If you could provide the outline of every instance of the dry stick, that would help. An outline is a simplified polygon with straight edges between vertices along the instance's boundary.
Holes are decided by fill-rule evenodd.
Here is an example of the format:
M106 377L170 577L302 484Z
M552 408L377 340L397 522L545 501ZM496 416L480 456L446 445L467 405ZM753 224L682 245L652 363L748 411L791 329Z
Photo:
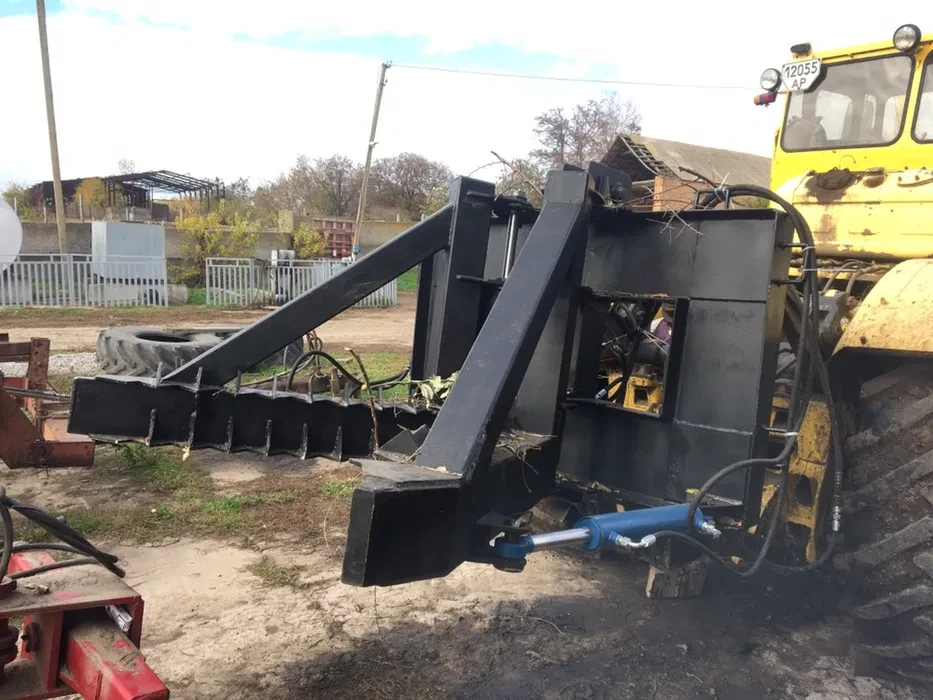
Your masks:
M358 354L351 348L346 348L346 350L354 359L359 367L361 373L364 380L369 398L370 409L373 426L373 432L374 448L379 449L378 433L378 424L376 414L375 404L372 391L366 370Z
M543 193L542 189L528 178L523 171L522 171L510 162L494 151L490 151L500 162L510 168L514 172L528 185L543 197Z

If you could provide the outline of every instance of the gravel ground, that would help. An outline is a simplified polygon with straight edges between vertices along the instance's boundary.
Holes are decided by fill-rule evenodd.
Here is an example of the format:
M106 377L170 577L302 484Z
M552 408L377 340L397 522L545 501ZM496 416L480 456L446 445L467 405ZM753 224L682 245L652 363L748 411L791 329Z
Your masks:
M91 352L81 353L54 355L49 359L49 375L56 375L67 374L74 375L97 375L100 371L95 352ZM16 377L24 377L27 369L27 363L0 363L0 370L5 376Z

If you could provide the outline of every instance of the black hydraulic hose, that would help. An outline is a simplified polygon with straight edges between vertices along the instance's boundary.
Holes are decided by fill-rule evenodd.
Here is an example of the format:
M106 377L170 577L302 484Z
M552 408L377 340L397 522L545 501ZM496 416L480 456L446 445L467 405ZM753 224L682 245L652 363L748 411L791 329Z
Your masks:
M37 543L22 543L14 545L13 549L13 553L17 553L31 551L42 551L49 550L60 551L79 554L85 554L82 550L66 544L50 542L39 542Z
M768 533L755 561L747 570L739 569L688 534L666 531L655 536L682 540L701 550L733 573L745 577L753 575L764 565L786 572L811 570L827 560L835 546L841 524L842 456L841 438L827 370L819 349L818 338L818 284L813 256L815 248L812 232L800 212L788 202L768 189L755 186L740 185L728 189L730 196L749 195L763 197L781 206L789 216L804 246L801 276L803 299L799 299L792 293L787 296L801 306L801 323L792 393L789 407L788 424L791 429L781 453L777 457L743 460L720 470L708 480L692 499L687 518L687 533L694 531L694 515L705 495L723 478L737 471L756 466L782 465L781 480L774 496L776 505L773 512ZM830 412L834 469L833 518L831 541L826 550L816 562L805 567L782 567L765 559L774 539L780 519L789 468L789 458L797 442L798 435L812 395L814 374L820 384ZM811 362L804 388L800 381L805 358ZM717 200L721 199L717 190L714 194ZM713 201L707 196L707 205Z
M313 357L322 357L332 364L341 374L359 387L363 386L364 382L355 376L334 357L322 350L310 350L303 353L292 366L289 372L286 383L286 391L291 391L297 371L305 361ZM398 382L405 378L411 370L411 365L406 365L401 371L391 376L372 381L369 386L373 389Z
M14 531L12 519L9 509L4 502L6 499L6 492L4 487L0 485L0 518L2 521L4 538L2 554L0 557L0 580L6 576L13 551Z
M102 563L94 557L82 557L74 559L64 560L20 571L9 575L10 579L15 580L33 576L39 574L58 569L82 565L97 564Z
M370 388L374 389L401 382L409 373L411 370L411 365L406 365L400 372L394 375L370 382Z
M0 504L15 511L36 523L58 539L82 553L88 555L119 577L125 576L125 571L117 565L118 557L110 553L98 549L79 533L65 523L38 507L17 502L5 496L0 496Z
M356 377L345 367L341 363L328 353L322 350L308 350L301 355L294 363L289 372L286 383L286 391L291 391L295 376L302 363L313 357L321 357L329 362L343 375L358 386L362 386L364 382Z
M626 378L625 374L623 374L618 376L613 380L603 389L598 392L595 398L600 399L607 396L610 391L616 386L622 383Z

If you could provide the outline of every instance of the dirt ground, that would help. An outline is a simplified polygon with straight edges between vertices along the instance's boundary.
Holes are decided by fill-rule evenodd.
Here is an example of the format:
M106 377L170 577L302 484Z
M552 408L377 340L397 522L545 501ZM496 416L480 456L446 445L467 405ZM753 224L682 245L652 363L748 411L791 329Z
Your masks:
M333 500L312 498L293 505L284 524L270 517L268 535L262 527L225 536L163 536L146 544L132 544L123 537L91 537L119 554L128 572L127 579L147 600L142 651L178 700L217 698L287 700L319 698L456 698L689 700L694 699L918 700L928 695L906 687L851 676L845 656L848 627L836 607L844 602L831 580L823 578L765 580L748 585L713 577L703 598L679 601L647 600L643 594L647 570L640 563L547 552L531 555L526 572L511 575L483 565L465 564L447 578L382 589L348 587L339 582L347 500L335 509ZM12 496L60 510L75 506L132 508L146 502L151 487L103 469L10 474L4 467L0 477ZM202 452L193 457L219 493L241 493L264 480L301 485L342 467L326 462L307 463L285 457L269 460ZM272 585L251 568L268 560L300 573L285 585ZM304 522L313 523L313 532L300 530Z
M349 494L321 497L320 480L347 470L331 463L245 457L199 451L193 458L214 500L171 497L176 525L164 531L138 519L158 518L166 496L156 484L103 467L14 474L0 466L0 480L13 497L61 512L106 510L122 524L90 539L117 552L127 569L127 579L147 600L142 651L178 700L267 698L271 700L366 698L381 700L444 698L590 700L796 699L815 700L913 700L929 696L921 690L852 676L846 656L849 626L839 611L847 602L832 578L774 579L741 584L712 574L703 598L679 601L648 600L643 596L647 568L638 562L593 559L569 553L534 553L522 575L505 573L483 565L465 564L446 578L383 589L357 589L339 583ZM154 317L114 309L82 314L0 316L0 327L17 340L50 336L54 353L93 350L99 329L115 325L242 325L264 312L196 312L182 308ZM326 346L372 352L408 352L412 335L414 296L401 294L401 307L388 310L349 310L318 330ZM292 504L268 504L235 532L193 517L192 503L212 508L257 497L296 493Z
M105 328L124 325L140 325L164 328L218 327L236 327L246 325L267 314L269 310L219 310L181 306L164 309L105 309L81 310L70 313L66 310L35 309L11 310L0 313L0 331L9 332L11 341L22 341L34 337L50 338L53 353L87 352L95 349L99 332ZM410 352L414 323L415 295L410 293L399 293L399 306L385 309L352 308L316 329L327 347L338 349L351 347L360 352Z

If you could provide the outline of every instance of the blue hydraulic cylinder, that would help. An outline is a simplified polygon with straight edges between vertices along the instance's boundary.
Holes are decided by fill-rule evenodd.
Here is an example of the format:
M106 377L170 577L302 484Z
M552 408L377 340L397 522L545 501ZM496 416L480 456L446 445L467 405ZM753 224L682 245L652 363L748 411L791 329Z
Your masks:
M686 532L687 526L686 521L690 503L673 505L596 515L579 519L572 529L536 535L525 535L517 542L496 541L495 549L498 555L508 558L521 559L534 550L574 544L587 551L596 550L611 542L615 534L633 540L639 540L648 535L667 530ZM694 513L693 526L699 531L707 520L705 516L699 507Z

